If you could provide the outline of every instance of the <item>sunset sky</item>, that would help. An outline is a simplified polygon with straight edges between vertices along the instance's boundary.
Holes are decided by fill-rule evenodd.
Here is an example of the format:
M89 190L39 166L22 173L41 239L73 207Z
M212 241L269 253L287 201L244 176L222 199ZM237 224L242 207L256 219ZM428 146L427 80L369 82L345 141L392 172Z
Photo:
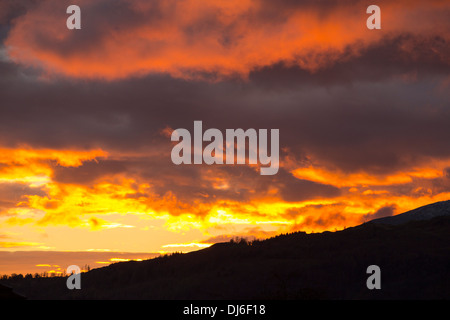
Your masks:
M234 237L264 238L292 231L316 232L340 230L379 217L397 214L426 204L450 198L450 2L445 0L374 1L252 0L94 0L0 0L0 273L59 271L74 263L98 268L114 261L149 258L165 252L197 250ZM263 176L256 165L174 165L171 160L171 132L179 127L192 131L194 120L202 120L204 128L280 129L280 167L277 175ZM67 30L67 6L77 4L81 9L82 30ZM366 7L376 3L381 9L381 30L368 30Z

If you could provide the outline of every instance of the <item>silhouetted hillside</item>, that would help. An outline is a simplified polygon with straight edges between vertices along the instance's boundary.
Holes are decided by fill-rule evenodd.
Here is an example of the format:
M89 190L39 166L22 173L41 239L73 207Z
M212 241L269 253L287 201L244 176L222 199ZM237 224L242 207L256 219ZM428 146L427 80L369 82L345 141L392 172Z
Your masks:
M450 200L446 200L448 201L443 201L434 203L424 206L415 209L398 215L386 217L376 219L369 221L372 223L381 223L386 224L397 225L412 221L427 220L439 216L450 216Z
M21 300L25 299L24 297L15 293L12 288L5 286L0 284L0 300Z
M278 236L264 241L216 244L209 248L186 254L180 254L143 261L118 263L82 274L82 290L70 290L66 288L66 278L23 279L8 283L18 292L31 299L374 299L421 299L450 298L450 216L442 216L423 221L414 221L401 225L385 225L368 223L341 231L315 234L296 233ZM366 268L373 263L381 268L381 290L369 290L366 286Z

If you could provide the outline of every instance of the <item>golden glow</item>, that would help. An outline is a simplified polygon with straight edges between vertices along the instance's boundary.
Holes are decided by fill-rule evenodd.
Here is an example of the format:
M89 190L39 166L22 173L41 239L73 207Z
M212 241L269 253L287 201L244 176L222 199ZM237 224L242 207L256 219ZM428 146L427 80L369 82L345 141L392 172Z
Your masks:
M110 258L110 261L113 262L119 262L134 261L142 261L142 259L134 259L118 258Z
M192 242L193 243L189 243L171 244L163 245L162 248L184 248L188 247L203 248L207 248L211 246L213 244Z
M109 264L107 265L114 263L120 262L137 261L143 261L143 259L137 259L119 258L110 258L109 261L97 261L94 263L99 264Z
M405 211L421 205L446 198L446 194L433 195L421 186L412 190L422 196L393 195L389 188L401 184L414 184L415 180L427 180L442 177L444 170L450 163L446 161L427 162L424 166L385 175L375 175L364 172L347 174L341 171L328 169L322 164L292 170L292 174L297 178L333 185L343 190L342 195L331 199L321 199L297 202L286 202L278 198L278 190L274 186L265 194L246 202L228 200L225 207L220 201L196 202L192 204L181 203L174 194L168 193L162 198L153 194L151 184L120 174L113 177L106 176L101 180L91 185L64 184L52 180L54 168L50 161L54 161L60 166L80 166L85 162L108 157L108 153L102 150L82 151L60 151L44 149L33 150L27 149L2 149L0 160L8 165L2 167L0 171L0 183L22 183L31 187L45 189L45 194L34 194L23 197L14 206L9 208L3 223L12 226L24 226L31 224L40 227L62 225L93 230L136 229L137 225L116 220L118 216L135 216L142 220L165 220L164 228L170 232L181 233L194 229L200 230L206 234L218 226L226 228L234 226L255 226L277 228L280 232L293 228L306 228L312 232L358 224L362 217L388 204L396 204L396 212ZM214 177L210 171L204 181L214 189L225 190L229 188L229 181L227 176ZM26 241L22 242L3 241L1 247L36 246L43 243ZM330 220L326 223L312 223L317 220ZM149 226L141 226L141 230L149 230ZM115 221L108 219L114 216ZM345 215L345 219L338 215Z
M64 150L40 149L23 148L21 149L12 149L0 148L0 162L5 163L9 163L13 162L17 164L24 164L32 166L30 169L36 170L38 168L38 160L55 160L60 166L73 167L80 166L84 161L93 160L99 157L107 156L106 152L99 149L97 150L86 151Z
M323 168L310 166L306 168L299 168L292 171L293 175L300 179L304 179L321 183L330 183L339 187L352 187L360 185L371 185L373 186L386 185L408 183L412 182L414 178L423 178L427 179L436 178L442 176L443 169L439 170L434 167L416 168L406 172L401 172L393 174L383 175L373 175L364 172L347 174L340 171L330 171Z
M28 247L32 246L33 247L38 246L42 243L28 242L0 242L0 248L11 248L24 247Z

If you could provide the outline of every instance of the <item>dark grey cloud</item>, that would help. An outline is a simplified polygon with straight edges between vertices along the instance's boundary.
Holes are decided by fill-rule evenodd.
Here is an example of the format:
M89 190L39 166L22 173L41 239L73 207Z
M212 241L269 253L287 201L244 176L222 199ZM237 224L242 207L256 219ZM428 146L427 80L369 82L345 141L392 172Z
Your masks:
M412 82L419 79L424 79L438 75L445 76L450 72L450 65L447 54L450 50L450 41L437 33L434 37L406 33L398 35L389 35L365 49L361 48L362 53L355 56L351 54L352 47L348 47L347 59L343 58L339 62L313 72L308 71L294 65L282 62L253 71L250 75L250 79L256 84L269 90L300 90L304 88L320 86L330 88L336 85L351 85L355 83L360 83L389 81L395 79L401 79ZM324 56L333 54L333 52L323 52Z
M281 146L297 156L312 155L348 171L354 170L389 171L411 164L426 157L445 157L450 155L447 142L450 138L450 131L448 127L450 101L448 91L443 86L445 79L441 74L419 75L411 82L400 79L361 81L348 84L335 84L325 87L319 84L307 84L279 89L278 85L267 88L268 84L259 85L257 80L248 82L231 81L212 84L199 81L189 82L164 76L150 76L145 78L107 83L62 80L58 81L42 82L24 78L13 64L3 63L2 68L9 71L4 76L9 80L1 82L2 105L0 109L0 140L3 146L16 146L24 143L36 147L67 148L93 148L97 147L120 150L137 150L147 148L161 148L161 154L169 154L171 147L168 137L160 134L165 127L193 129L193 120L202 120L205 128L279 128ZM278 78L276 71L272 78Z
M27 196L37 195L42 197L46 195L45 190L41 187L30 187L28 183L14 182L0 182L0 215L5 210L17 207L20 202L27 202Z
M291 174L283 170L277 175L277 182L275 185L279 186L281 199L288 202L297 202L319 198L333 198L341 195L341 191L337 188L333 186L296 178Z
M394 204L390 204L392 205L387 205L380 208L374 212L372 213L367 214L362 217L362 222L366 222L371 220L390 216L394 215L395 212L397 208L398 207Z
M126 172L126 167L123 162L115 160L99 160L95 161L90 161L84 162L80 167L64 167L56 164L53 168L53 175L52 180L59 183L79 184L88 185L108 175L113 175Z
M24 14L29 10L33 9L35 7L39 0L3 0L0 4L0 26L8 26L12 24L14 20Z

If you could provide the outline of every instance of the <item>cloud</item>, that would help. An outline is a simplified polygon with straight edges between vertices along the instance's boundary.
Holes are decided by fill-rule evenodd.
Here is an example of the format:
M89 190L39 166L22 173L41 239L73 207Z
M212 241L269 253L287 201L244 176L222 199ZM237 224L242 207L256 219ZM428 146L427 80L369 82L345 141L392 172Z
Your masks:
M283 172L277 176L279 183L279 189L281 198L285 201L292 202L297 202L319 198L333 198L339 196L341 193L339 189L331 185L319 183L307 180L297 179L291 173Z
M363 216L362 221L366 222L375 219L391 216L395 214L398 205L392 204L389 205L387 205L380 208L374 212Z
M28 184L19 182L0 182L0 215L7 213L7 209L15 208L22 203L26 202L28 196L45 196L46 194L45 190L41 187L30 187Z
M355 215L344 214L341 210L345 208L345 204L341 204L338 206L333 205L329 206L321 206L320 210L314 210L314 207L308 206L303 208L287 210L287 215L291 216L295 216L298 218L294 222L289 225L288 230L289 232L300 231L304 231L309 232L317 230L323 231L324 230L333 230L345 228L345 227L355 225Z
M259 239L265 239L269 238L278 234L278 231L266 231L261 228L257 226L258 227L245 228L242 232L227 234L222 234L214 236L209 237L203 240L202 239L202 243L208 244L212 244L225 242L229 242L232 240L241 239L245 239L248 241Z
M81 166L75 167L68 167L57 165L53 167L53 181L58 183L79 184L83 184L85 185L90 184L101 178L105 176L112 175L125 172L126 168L122 162L114 160L108 160L100 160L84 162Z
M313 87L320 86L331 87L335 85L350 85L354 83L375 82L387 81L395 79L414 82L421 78L436 75L445 75L449 73L450 63L446 53L450 48L450 41L439 33L434 36L420 35L407 32L399 35L386 35L377 42L370 45L358 55L334 64L311 73L297 65L288 64L280 62L254 70L250 73L249 78L255 83L270 90L274 89L288 91L305 87Z
M211 244L205 243L199 243L193 242L191 243L183 243L171 244L163 245L162 248L202 248L207 248L211 246Z
M10 248L27 247L35 247L41 245L41 243L29 242L6 242L2 241L1 243L0 241L0 248Z
M149 3L141 0L109 2L105 0L93 2L84 0L77 3L82 9L82 29L74 32L65 27L67 1L52 0L39 3L15 21L5 43L11 58L18 63L43 69L48 75L61 74L69 77L112 80L157 73L168 73L174 77L219 79L236 76L245 78L254 70L280 63L296 66L311 72L357 57L370 46L377 43L387 33L397 35L407 32L416 35L433 35L435 22L448 29L447 8L444 2L438 0L424 3L418 1L386 2L382 4L383 20L383 32L370 32L365 25L367 15L365 1L340 1L339 3L302 1L297 4L286 1L276 7L264 0L230 1L210 1L206 4L198 0L180 1L156 1Z

